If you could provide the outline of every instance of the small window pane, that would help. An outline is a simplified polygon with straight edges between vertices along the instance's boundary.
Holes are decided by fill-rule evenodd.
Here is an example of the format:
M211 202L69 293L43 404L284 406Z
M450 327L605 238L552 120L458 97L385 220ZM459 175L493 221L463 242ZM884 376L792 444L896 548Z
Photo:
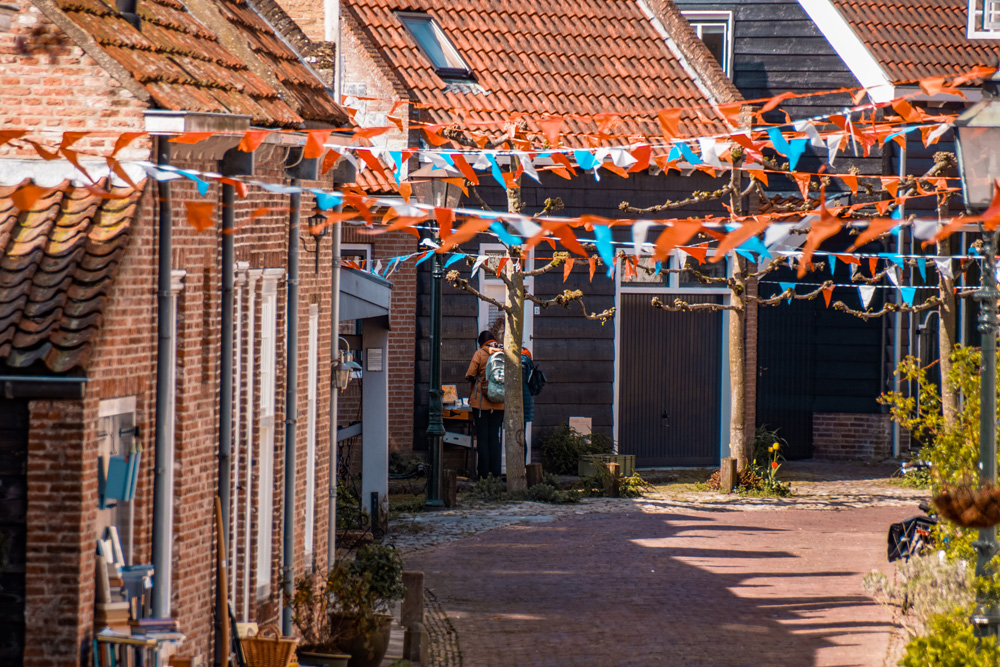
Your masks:
M701 38L708 49L719 63L725 68L726 52L725 26L720 24L704 24L700 26L701 28Z
M414 37L423 51L437 70L468 70L467 66L437 24L429 17L425 17L409 15L400 15L400 19Z

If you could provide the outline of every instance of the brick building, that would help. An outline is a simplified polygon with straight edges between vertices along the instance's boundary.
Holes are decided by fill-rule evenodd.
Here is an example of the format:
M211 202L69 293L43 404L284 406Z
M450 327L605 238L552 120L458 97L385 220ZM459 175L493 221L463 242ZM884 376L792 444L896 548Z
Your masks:
M331 243L311 237L304 222L317 204L309 192L300 196L301 252L298 287L296 411L286 406L290 218L294 199L286 185L329 189L343 182L343 169L311 174L302 165L303 130L344 127L350 122L323 80L325 44L312 42L274 4L257 11L244 0L147 0L122 11L100 0L14 0L0 8L0 379L6 391L0 402L0 535L0 664L42 667L90 664L95 604L95 543L114 525L127 563L153 563L158 538L167 554L154 580L187 638L179 652L203 665L212 661L215 566L214 498L219 491L222 425L231 430L229 529L230 596L238 618L266 623L278 617L282 556L286 429L295 423L294 575L327 562L331 332L330 303ZM384 459L390 441L410 443L414 272L412 265L394 272L389 340L382 343L387 368L381 385L393 400L378 458ZM233 217L232 413L222 420L223 235L220 221L229 210ZM134 498L100 510L99 461L129 453L136 444L142 448ZM416 243L410 235L361 236L347 229L343 237L346 251L376 261L412 251ZM169 289L158 287L160 218L168 219L172 238ZM165 532L154 537L154 488L159 480L165 493ZM157 384L160 349L167 350L168 390L157 410ZM235 148L249 128L272 130L251 153ZM169 142L172 136L194 131L212 135L195 143ZM165 347L158 333L158 302L167 306ZM161 161L154 179L131 161ZM117 177L108 173L111 154L122 162ZM155 473L158 453L170 452L168 464ZM188 223L201 215L210 226L201 232ZM221 171L234 177L227 180L206 176ZM96 186L71 165L79 162ZM351 348L366 341L367 325ZM268 184L242 186L243 177Z

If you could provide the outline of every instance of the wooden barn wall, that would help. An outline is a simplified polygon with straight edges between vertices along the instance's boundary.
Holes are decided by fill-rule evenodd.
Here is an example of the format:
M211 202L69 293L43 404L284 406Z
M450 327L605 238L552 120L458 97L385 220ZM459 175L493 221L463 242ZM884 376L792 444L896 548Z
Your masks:
M577 305L568 310L555 306L534 315L534 353L536 361L545 369L548 383L536 402L533 432L535 452L541 437L572 416L591 416L594 430L611 435L613 426L614 322L603 325L583 318ZM643 207L689 196L692 191L717 189L725 181L697 173L692 176L633 174L627 180L603 170L599 182L591 175L579 174L571 181L543 173L541 186L523 177L524 214L539 213L547 197L561 197L567 208L556 214L571 217L589 213L609 217L628 217L618 208L622 201ZM476 348L478 299L445 283L443 287L442 383L458 385L460 397L469 394L464 372ZM428 403L430 260L418 266L414 450L425 450ZM579 263L564 284L561 270L536 278L535 294L548 299L565 289L582 289L588 311L597 312L614 305L614 282L598 271L591 283L586 262ZM507 210L505 193L485 175L481 176L480 196L495 210ZM462 246L466 252L476 253L480 242L495 242L495 238L484 235ZM716 209L702 204L699 208L682 209L678 215L700 214ZM460 261L450 267L469 277L471 267ZM538 257L552 256L548 244L541 244L536 251ZM477 207L474 203L463 201L462 206Z

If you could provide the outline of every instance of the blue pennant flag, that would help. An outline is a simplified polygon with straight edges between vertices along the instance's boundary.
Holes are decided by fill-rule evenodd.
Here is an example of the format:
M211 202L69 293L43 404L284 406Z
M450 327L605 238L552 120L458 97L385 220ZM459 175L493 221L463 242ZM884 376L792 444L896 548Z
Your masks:
M614 254L611 243L612 236L610 228L602 225L595 225L594 229L598 251L602 260L608 268L607 276L612 278L614 271Z
M402 166L402 151L389 151L390 156L395 164L394 175L395 180L397 185L401 184L400 183L400 174Z
M779 128L772 127L767 130L768 135L771 140L775 150L789 158L789 170L795 170L797 164L807 145L809 140L805 138L798 139L794 139L790 142L786 141Z
M904 263L903 259L901 255L897 253L878 253L879 257L886 259L890 261L897 266L902 269L904 268Z
M494 155L489 153L484 153L491 166L491 174L501 187L506 190L506 183L503 177L499 166Z
M312 191L316 198L316 204L319 209L324 211L329 210L338 204L341 199L341 195L338 193L328 193L321 190L313 189Z
M192 172L178 168L177 172L183 176L196 183L197 190L200 196L205 197L210 187L209 183L205 181Z
M759 237L753 236L740 245L737 250L745 250L767 258L772 259L773 257L763 242Z
M668 156L667 162L672 162L681 159L682 155L680 150L677 145L678 144L673 144L669 153Z
M795 283L787 282L779 282L779 285L783 294L786 291L791 290L794 294L796 285ZM790 296L786 302L790 305L792 301L792 298Z
M695 153L691 149L686 142L681 141L674 144L674 148L678 149L686 161L693 165L699 165L703 164L702 158Z
M447 268L467 256L461 253L453 253L445 263L443 268Z
M504 244L509 247L519 245L521 244L521 238L508 232L501 223L495 222L490 225L490 229L500 240Z
M902 298L906 305L911 306L913 305L916 289L915 287L903 286L899 288L901 293Z
M738 248L734 251L741 256L752 262L756 262L757 258L749 251L741 248Z
M835 271L836 260L836 256L831 253L828 256L828 262L831 275L833 275Z
M574 157L578 165L582 170L587 171L594 169L597 163L593 154L585 150L573 150Z
M434 254L434 250L433 249L428 251L417 261L415 265L419 265L420 264L426 260Z
M925 257L917 258L917 265L922 279L925 283L927 279L926 267L927 265L927 260Z

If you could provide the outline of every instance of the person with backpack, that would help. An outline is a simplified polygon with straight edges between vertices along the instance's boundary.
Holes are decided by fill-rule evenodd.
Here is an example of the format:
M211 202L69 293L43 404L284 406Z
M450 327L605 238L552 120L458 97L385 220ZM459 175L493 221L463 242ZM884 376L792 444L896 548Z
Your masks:
M473 356L465 377L470 383L470 404L477 440L477 471L480 479L491 475L501 477L502 454L501 435L504 416L504 405L503 388L504 382L503 369L504 359L502 350L491 331L482 331L478 337L479 347Z
M529 381L534 368L531 352L524 346L521 353L522 379L522 390L523 416L525 435L525 443L527 443L527 434L528 424L533 421L534 409L534 396L531 392L529 386ZM527 456L527 446L525 446L525 463L528 463Z

